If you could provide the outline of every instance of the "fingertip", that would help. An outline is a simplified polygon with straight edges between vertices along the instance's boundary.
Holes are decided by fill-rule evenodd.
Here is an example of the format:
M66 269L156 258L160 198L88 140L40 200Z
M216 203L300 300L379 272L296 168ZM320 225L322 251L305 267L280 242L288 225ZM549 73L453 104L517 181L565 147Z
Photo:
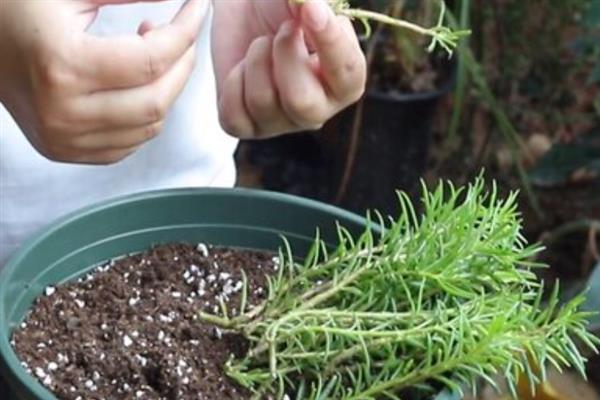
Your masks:
M326 29L327 26L334 17L334 12L327 2L323 0L308 0L302 5L301 16L302 21L312 32L320 32Z
M305 48L304 41L303 32L300 26L296 21L292 20L288 20L281 25L276 34L273 41L276 52L281 51L281 49L296 49Z
M206 14L208 10L208 6L207 1L194 0L187 0L178 13L174 18L174 22L177 23L182 21L186 21L192 25L194 30L198 30L201 26L201 22Z
M151 22L147 20L144 20L139 26L137 32L140 36L144 36L146 33L155 28L155 25Z
M298 27L294 20L286 20L280 27L276 35L276 37L281 38L279 39L287 38L291 37L297 31L297 27Z

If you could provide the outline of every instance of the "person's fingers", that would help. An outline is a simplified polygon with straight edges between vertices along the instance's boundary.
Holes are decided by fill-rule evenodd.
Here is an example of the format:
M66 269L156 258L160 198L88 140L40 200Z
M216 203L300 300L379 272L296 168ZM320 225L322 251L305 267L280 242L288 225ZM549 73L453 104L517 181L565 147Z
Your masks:
M140 28L144 35L129 35L114 37L101 37L88 34L84 35L80 43L80 74L88 79L91 85L90 91L138 86L154 81L172 67L186 52L195 43L206 8L204 2L200 0L188 0L175 17L172 22L163 26L149 30L147 25Z
M310 0L303 5L301 13L302 24L310 36L310 41L318 55L322 77L333 96L344 102L356 100L363 91L366 78L366 62L357 38L352 29L350 21L344 17L336 17L328 4L321 0Z
M138 148L138 147L128 149L110 150L95 152L81 154L63 161L71 163L83 164L98 165L107 165L116 163L121 161L133 154Z
M41 154L53 161L67 163L85 164L102 165L113 164L122 160L135 152L138 148L138 146L134 146L136 147L118 149L96 150L85 150L78 148L64 148L57 152L56 151L51 154L41 149Z
M82 127L89 131L111 130L118 128L138 127L162 121L173 103L184 87L193 69L195 58L195 46L189 49L186 53L169 71L156 81L150 84L133 88L104 91L90 94L79 98L74 106L74 115L78 115Z
M128 149L140 146L158 135L161 131L163 125L162 121L139 127L120 129L110 132L103 131L88 133L75 138L73 145L82 150L100 150L104 151Z
M226 132L234 136L241 138L254 138L255 130L254 124L246 108L244 100L244 62L242 61L232 69L223 83L221 89L218 102L219 116L221 125Z
M277 132L286 131L294 128L294 124L287 118L279 102L279 98L272 78L272 49L273 39L267 36L263 36L254 40L250 46L244 60L244 88L245 104L257 130L256 135L264 137Z
M301 31L293 21L287 21L281 27L274 40L273 61L273 75L280 98L281 104L287 115L296 125L310 129L318 129L331 113L329 104L324 88L310 66L310 56L305 46Z

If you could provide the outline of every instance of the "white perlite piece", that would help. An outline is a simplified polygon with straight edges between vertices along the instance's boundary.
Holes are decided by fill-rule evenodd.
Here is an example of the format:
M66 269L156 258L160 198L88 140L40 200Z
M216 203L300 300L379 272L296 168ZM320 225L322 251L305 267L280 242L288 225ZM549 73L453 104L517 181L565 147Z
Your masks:
M217 339L222 339L222 332L223 334L222 330L217 327L216 326L214 332Z
M60 363L68 363L68 357L61 353L58 353L57 356L57 362Z
M58 368L58 364L54 362L49 362L47 368L49 371L56 371Z
M123 343L125 347L128 347L132 345L133 344L133 340L127 335L124 335L123 338Z
M231 274L230 273L222 272L219 275L219 279L224 281L230 278L231 276Z
M197 251L201 253L203 257L208 257L209 254L207 246L203 243L199 243L197 246Z
M136 355L135 357L139 362L142 367L145 367L147 364L147 358L144 357L140 355Z
M169 323L172 322L172 318L169 317L165 315L161 314L159 316L160 323L161 322Z
M45 294L46 296L50 296L55 293L56 289L52 286L47 286L45 290Z

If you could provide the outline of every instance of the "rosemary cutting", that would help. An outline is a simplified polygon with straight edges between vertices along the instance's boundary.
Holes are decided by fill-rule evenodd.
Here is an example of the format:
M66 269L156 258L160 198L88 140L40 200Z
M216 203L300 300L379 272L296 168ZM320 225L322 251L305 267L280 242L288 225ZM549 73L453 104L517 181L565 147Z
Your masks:
M400 215L395 221L378 215L360 237L354 238L342 227L338 227L339 243L333 250L317 237L303 263L297 262L287 242L279 255L280 269L269 281L268 298L262 304L237 316L200 314L202 319L244 335L251 344L246 358L230 360L226 367L228 375L254 392L257 399L269 395L277 398L316 399L400 399L405 393L418 393L423 399L444 387L459 391L466 386L476 389L478 380L484 380L495 386L492 376L502 373L514 394L519 375L525 374L533 385L545 379L547 366L576 368L583 376L585 359L579 349L582 345L596 351L600 340L585 329L591 314L578 310L585 297L580 295L565 305L559 306L557 284L548 299L541 301L545 286L536 278L535 269L543 266L530 260L543 249L538 245L527 245L522 233L515 192L504 199L498 197L495 184L487 192L481 176L466 188L456 188L450 183L441 183L433 192L423 191L423 214L419 217L407 194L399 193Z
M431 37L431 41L427 48L428 51L432 52L440 45L450 56L461 39L471 34L471 30L452 30L444 25L446 6L444 1L440 1L440 14L436 25L430 28L426 28L414 23L404 20L392 17L385 14L363 9L351 8L347 0L327 0L335 13L361 22L365 29L365 36L370 36L371 32L371 22L377 22L399 28L407 29L425 36ZM307 0L289 0L293 3L303 3Z

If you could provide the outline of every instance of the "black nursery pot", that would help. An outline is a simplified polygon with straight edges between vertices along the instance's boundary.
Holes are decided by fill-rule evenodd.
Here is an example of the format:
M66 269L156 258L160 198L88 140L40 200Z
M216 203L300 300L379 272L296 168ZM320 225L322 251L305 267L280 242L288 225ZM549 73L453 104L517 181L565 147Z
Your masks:
M455 75L452 70L445 82L435 91L411 94L395 93L386 93L373 89L367 92L364 99L362 121L354 160L347 185L339 204L344 208L363 214L367 209L376 209L385 214L398 215L396 190L400 189L408 192L414 197L421 176L425 170L431 138L431 128L439 100L453 88ZM336 155L336 182L341 179L348 154L354 111L354 107L344 114L340 120L337 148L340 153Z

